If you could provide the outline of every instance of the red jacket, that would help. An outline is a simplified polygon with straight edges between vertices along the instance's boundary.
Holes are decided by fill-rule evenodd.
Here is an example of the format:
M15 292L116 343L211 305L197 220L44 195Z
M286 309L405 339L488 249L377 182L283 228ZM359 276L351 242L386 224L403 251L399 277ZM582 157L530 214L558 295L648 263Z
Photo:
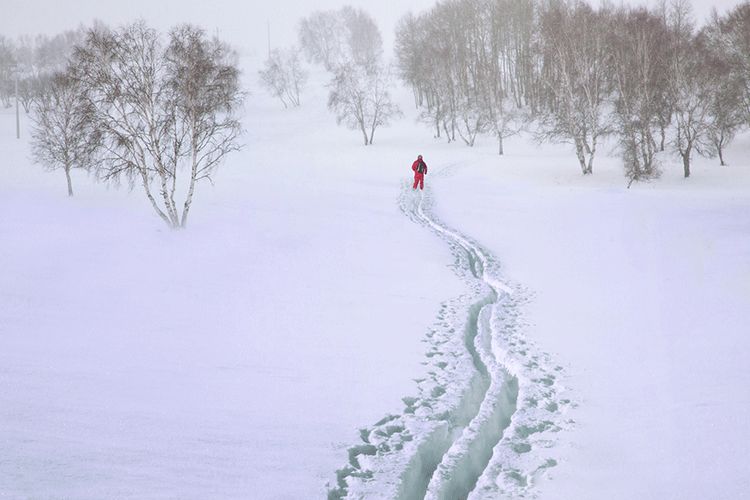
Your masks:
M424 163L424 160L417 159L412 165L412 169L415 173L415 174L419 175L419 173L417 170L420 162L422 162L423 166L423 170L422 174L427 174L427 165L425 161Z

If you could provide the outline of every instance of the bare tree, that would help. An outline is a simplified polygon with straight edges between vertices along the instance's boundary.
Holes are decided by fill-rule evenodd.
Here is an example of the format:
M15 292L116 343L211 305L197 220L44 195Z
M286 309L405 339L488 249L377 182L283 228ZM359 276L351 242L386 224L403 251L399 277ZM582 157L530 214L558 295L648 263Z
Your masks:
M676 95L674 111L676 134L672 142L674 148L681 158L683 165L684 177L690 177L691 156L693 152L706 156L711 156L713 152L711 145L711 128L710 115L714 89L711 81L696 61L684 63L684 72L679 78L679 83L675 88Z
M376 128L388 124L392 118L400 116L400 110L392 101L390 96L391 78L389 67L380 66L368 71L357 65L340 68L331 83L328 106L336 115L337 123L344 123L351 129L361 131L365 145L372 145Z
M608 106L610 95L609 60L606 39L611 21L606 11L596 12L587 4L578 2L570 6L560 3L543 13L542 24L543 49L547 54L545 60L549 61L545 83L545 91L551 103L542 116L542 138L572 143L583 174L593 174L593 163L598 144L601 138L610 132L610 124L608 120Z
M172 92L171 100L176 120L175 130L184 130L187 134L185 154L190 173L188 192L184 202L180 226L185 228L192 202L196 183L204 179L211 181L212 174L228 154L239 150L241 146L238 141L243 131L237 114L241 108L244 96L239 86L239 72L235 53L229 46L216 38L208 39L203 29L192 25L181 25L170 32L170 42L166 52L167 70L167 81ZM176 147L170 154L170 162L179 166L180 150ZM172 135L181 139L171 141L174 146L183 143L179 132Z
M182 25L170 33L169 44L165 47L158 33L140 21L114 31L99 27L89 31L85 42L76 52L72 69L90 106L89 119L102 136L102 154L94 167L97 176L105 181L118 182L124 177L132 186L139 182L156 213L171 228L185 227L192 202L196 183L209 178L224 156L240 147L237 141L241 129L235 114L243 99L238 84L238 72L232 52L221 41L208 39L200 28ZM187 189L181 211L178 207L176 194L179 188ZM190 173L181 182L185 169Z
M18 98L26 113L30 111L32 102L39 97L41 92L45 91L50 79L53 74L65 71L74 46L82 40L83 30L79 29L72 31L67 31L52 37L41 35L34 37L27 35L20 36L14 44L9 45L13 53L13 75L18 77Z
M536 45L540 37L537 25L541 3L536 0L449 0L438 4L420 16L408 15L400 20L396 34L396 57L400 78L412 88L421 119L434 128L436 138L444 135L450 143L457 136L471 147L480 134L491 133L498 140L498 153L503 154L503 140L519 132L527 119L537 111L543 102L541 87L541 69L543 65Z
M317 11L301 21L299 29L299 42L309 61L323 65L325 69L333 73L338 72L340 67L352 64L368 67L379 65L382 55L382 37L373 19L361 9L354 9L348 5L336 11Z
M279 98L286 109L290 105L296 107L300 106L300 93L307 81L308 74L302 66L296 48L282 51L277 49L271 52L270 57L265 61L264 69L259 72L261 82L274 96Z
M18 80L18 99L23 108L25 113L29 113L32 102L35 97L36 84L36 79L31 77L24 77Z
M732 82L739 94L742 113L746 124L750 126L750 2L743 2L714 23L714 54L725 60L728 65L727 79Z
M390 90L392 83L390 67L382 62L382 37L373 19L363 11L348 6L336 11L316 12L301 22L299 33L300 42L310 60L322 64L332 77L329 87L328 107L336 116L337 124L345 123L350 129L361 131L365 145L372 145L377 127L386 125L394 118L401 114L399 108L391 99Z
M618 11L610 28L608 49L611 54L612 75L615 93L615 116L626 177L632 182L638 180L646 180L658 177L660 173L656 156L658 147L653 136L658 128L659 107L664 101L664 93L669 91L668 73L664 70L668 65L669 35L662 18L642 8Z
M447 11L450 7L443 3L420 17L410 15L403 17L398 26L396 36L396 48L397 66L401 79L412 87L417 107L421 108L420 119L434 127L436 137L440 138L443 131L448 142L455 141L459 94L456 88L453 68L455 59L454 48L457 44L450 35Z
M478 135L487 131L490 125L488 119L489 115L478 98L472 96L465 99L460 102L457 107L456 120L457 123L456 130L464 143L469 147L473 147Z
M90 105L83 99L77 82L67 74L59 73L50 78L50 83L34 102L32 118L33 124L31 145L33 159L52 170L62 168L66 175L69 196L74 196L70 173L73 168L89 169L94 161L94 156L100 144L100 134L92 128L91 123L88 119L91 110L86 108Z
M11 106L11 99L14 94L14 80L17 70L17 64L14 46L10 39L0 35L0 104L7 109Z
M743 59L736 49L731 49L741 43L735 33L745 17L741 13L746 10L740 9L729 14L733 22L727 22L727 19L720 18L714 8L710 22L699 34L700 43L704 49L703 64L712 81L709 138L719 158L721 166L725 166L724 149L733 139L739 129L750 124L748 117L748 107L745 103L748 94L746 90L747 82L750 78L750 73L743 71L743 66L750 68L750 63L743 64Z
M380 32L373 18L361 9L356 9L350 6L345 6L340 11L341 22L345 35L347 51L345 61L351 61L360 66L367 68L374 68L380 64L383 56L382 39Z
M531 120L529 113L525 112L523 108L518 108L511 100L503 98L493 104L489 104L485 109L487 116L487 122L493 134L496 138L498 142L498 155L504 155L504 140L518 134L522 131Z
M671 39L668 72L676 133L672 143L674 149L679 155L683 164L684 177L689 177L692 153L696 152L703 155L710 155L712 151L710 143L710 112L715 90L703 59L704 49L694 36L690 5L687 0L672 0L667 10L667 20Z
M330 71L336 67L344 57L344 42L341 31L341 21L336 11L317 11L302 19L298 30L299 42L309 61L321 64Z
M721 167L727 165L724 155L724 150L734 138L736 134L745 124L742 113L740 91L732 81L713 79L712 84L713 91L709 94L710 101L708 137L719 159Z

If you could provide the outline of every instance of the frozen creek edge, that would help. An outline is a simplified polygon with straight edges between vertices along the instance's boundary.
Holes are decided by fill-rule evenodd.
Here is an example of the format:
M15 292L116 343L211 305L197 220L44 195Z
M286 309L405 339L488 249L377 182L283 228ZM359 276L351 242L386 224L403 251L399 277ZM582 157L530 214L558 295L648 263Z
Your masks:
M525 337L521 309L529 294L521 286L510 286L500 279L500 267L490 253L461 233L445 226L431 213L432 197L429 190L415 194L405 182L399 196L400 209L414 222L429 229L448 245L454 258L452 269L467 286L467 292L442 304L435 323L425 336L427 377L417 380L417 396L402 398L405 405L401 415L387 415L372 426L359 429L360 443L348 448L348 463L336 472L335 484L327 486L328 498L462 499L535 497L533 484L560 461L554 454L559 445L559 431L570 429L574 423L566 414L575 406L562 382L565 377L563 369Z

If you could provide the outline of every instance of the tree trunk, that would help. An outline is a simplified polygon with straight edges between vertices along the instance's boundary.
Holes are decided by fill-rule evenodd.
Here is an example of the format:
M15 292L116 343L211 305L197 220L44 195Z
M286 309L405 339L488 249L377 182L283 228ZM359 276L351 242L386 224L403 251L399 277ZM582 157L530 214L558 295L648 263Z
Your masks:
M149 185L148 178L144 170L140 170L142 185L145 191L146 195L150 202L152 206L159 216L170 228L174 228L174 224L166 214L161 210L153 196L150 190Z
M66 164L65 169L66 178L67 180L68 196L71 197L73 196L72 179L71 181L70 170L70 166Z
M198 154L196 146L196 140L193 133L191 137L191 178L187 196L184 204L182 216L179 227L185 228L186 226L191 205L198 171ZM177 228L176 224L174 228Z
M168 186L168 180L167 176L169 172L160 155L156 155L155 161L160 182L161 187L160 191L167 214L171 222L171 227L175 228L179 226L180 220L177 208L170 196L170 192ZM155 136L153 131L149 131L149 136L152 147L154 151L158 151L158 141ZM176 176L176 170L173 174Z
M365 128L364 123L360 122L360 127L362 134L363 132L364 144L365 146L369 145L369 140L367 132Z
M504 153L504 149L503 140L502 134L498 134L498 153L501 157Z
M576 155L580 165L583 175L591 174L588 170L584 153L584 149L582 144L580 140L576 139L575 141Z
M720 165L722 166L726 166L726 164L723 157L723 148L720 144L717 148L718 154L720 161Z
M589 156L587 164L587 174L593 175L593 164L594 158L596 151L596 145L597 143L596 138L592 138L592 146L586 148Z
M661 134L660 141L660 151L662 152L666 151L665 150L666 130L665 129L666 127L662 125L661 127L660 134Z
M690 150L688 149L683 155L681 152L681 156L683 161L684 174L684 177L687 178L690 176Z
M167 213L172 223L172 227L178 227L180 222L176 206L173 204L171 199L167 181L165 167L160 164L159 167L159 174L161 185L160 193L161 193Z
M373 120L371 127L369 139L369 144L371 145L373 144L375 129L376 131L378 117L377 112Z

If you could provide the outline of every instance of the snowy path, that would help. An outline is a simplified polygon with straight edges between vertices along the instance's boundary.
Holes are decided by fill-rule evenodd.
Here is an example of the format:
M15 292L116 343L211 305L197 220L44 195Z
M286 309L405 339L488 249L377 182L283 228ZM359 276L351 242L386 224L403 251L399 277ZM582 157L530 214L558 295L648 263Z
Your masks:
M533 482L557 462L554 451L558 432L573 425L565 414L573 406L560 382L563 370L523 337L524 325L520 310L526 294L522 288L509 286L500 279L499 267L492 255L465 235L442 224L432 213L430 191L415 193L404 183L399 200L400 208L412 221L432 231L448 245L454 257L453 270L467 284L468 292L442 305L435 324L426 335L428 378L417 381L418 396L402 398L406 406L401 415L388 415L371 427L360 429L361 443L349 448L349 463L337 472L337 485L329 491L329 498L459 499L525 495L534 496Z

